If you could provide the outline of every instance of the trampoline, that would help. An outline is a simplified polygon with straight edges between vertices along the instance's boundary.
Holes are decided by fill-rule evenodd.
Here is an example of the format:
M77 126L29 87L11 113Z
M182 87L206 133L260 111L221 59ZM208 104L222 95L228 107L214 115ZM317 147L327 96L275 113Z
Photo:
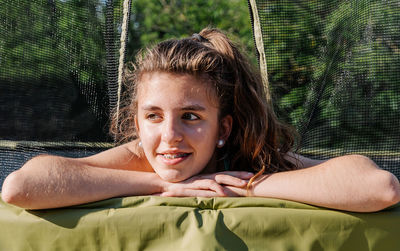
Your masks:
M400 177L400 8L398 0L339 0L329 1L249 0L248 4L258 62L269 97L279 118L295 127L299 133L295 151L310 157L324 159L351 153L367 155L382 168ZM116 145L108 133L111 110L119 108L123 64L126 60L126 48L130 30L131 0L113 1L32 0L28 1L0 1L0 185L8 174L17 169L27 160L38 154L53 154L75 157L90 155ZM230 198L225 199L173 198L163 201L160 197L140 197L118 198L71 208L34 212L0 203L0 249L25 250L30 247L37 250L78 248L84 246L94 250L107 247L112 251L126 248L158 250L166 237L173 236L171 248L188 248L202 250L198 244L211 238L209 244L216 249L255 249L266 244L266 250L354 250L358 248L365 250L396 250L400 245L398 240L399 206L376 214L355 214L331 210L278 200L262 199L252 202ZM129 234L137 227L142 227L147 231L136 233L129 242ZM243 210L259 212L258 217L247 217ZM194 234L188 239L179 239L186 231ZM154 222L149 219L158 213L165 215ZM252 239L252 225L261 232ZM51 246L47 241L54 238L54 233L59 233ZM34 233L43 227L43 236L38 236ZM8 229L16 239L10 242ZM154 224L155 233L145 224ZM110 244L100 239L109 236ZM122 224L131 220L136 223L132 225ZM168 226L173 224L176 229L172 230ZM233 216L240 211L239 217Z

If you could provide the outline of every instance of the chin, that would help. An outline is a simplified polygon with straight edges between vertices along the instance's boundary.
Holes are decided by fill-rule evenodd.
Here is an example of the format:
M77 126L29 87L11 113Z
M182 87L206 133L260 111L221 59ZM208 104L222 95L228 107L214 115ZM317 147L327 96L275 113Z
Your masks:
M185 180L190 177L188 177L184 176L180 173L175 170L166 170L168 171L158 172L156 171L160 178L168 182L175 183Z

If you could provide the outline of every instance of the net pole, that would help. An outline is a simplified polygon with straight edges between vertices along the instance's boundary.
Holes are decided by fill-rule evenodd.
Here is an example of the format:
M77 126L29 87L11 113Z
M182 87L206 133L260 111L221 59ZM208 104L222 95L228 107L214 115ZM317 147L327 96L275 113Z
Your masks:
M123 5L123 18L121 26L120 46L119 55L118 77L117 103L116 106L116 125L118 128L119 122L119 114L121 99L122 84L122 80L124 68L125 54L127 39L128 32L128 28L130 12L131 0L124 0Z
M260 71L265 90L266 92L267 100L270 104L271 100L271 96L269 88L268 74L267 67L265 52L264 47L264 43L262 33L261 25L257 7L256 0L249 0L250 5L251 9L251 13L253 22L253 33L256 47L259 57L259 63Z

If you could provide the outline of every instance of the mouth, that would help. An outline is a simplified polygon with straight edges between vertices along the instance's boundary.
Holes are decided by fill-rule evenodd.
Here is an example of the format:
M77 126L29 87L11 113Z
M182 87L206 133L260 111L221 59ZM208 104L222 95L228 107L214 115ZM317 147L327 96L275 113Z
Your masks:
M164 154L160 154L163 158L170 159L182 158L186 157L190 155L190 153L178 153L174 154L170 153L166 153Z
M178 152L174 153L162 153L158 154L159 157L164 164L169 165L175 165L187 159L192 153L189 153Z

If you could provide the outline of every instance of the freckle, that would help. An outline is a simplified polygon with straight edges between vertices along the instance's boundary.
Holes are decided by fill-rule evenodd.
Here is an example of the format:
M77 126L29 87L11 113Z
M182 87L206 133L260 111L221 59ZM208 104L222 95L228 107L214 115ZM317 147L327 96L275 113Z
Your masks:
M200 93L200 88L192 87L191 90L192 93L198 93L196 94Z

